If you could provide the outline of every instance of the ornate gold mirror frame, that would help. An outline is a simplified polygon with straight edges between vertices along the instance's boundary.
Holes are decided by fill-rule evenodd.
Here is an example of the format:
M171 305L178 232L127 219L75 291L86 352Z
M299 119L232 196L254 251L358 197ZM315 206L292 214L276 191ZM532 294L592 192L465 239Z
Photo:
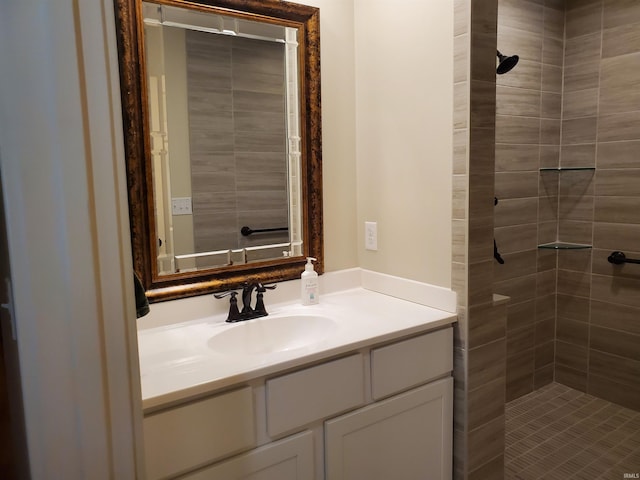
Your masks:
M155 3L273 23L297 29L299 46L299 74L301 147L303 255L240 265L233 265L185 273L159 275L157 264L157 241L150 152L142 10L142 0L114 0L119 60L131 235L134 269L142 281L150 301L168 300L235 288L245 282L274 282L297 278L304 269L305 256L318 258L316 270L323 273L323 234L322 193L320 70L319 12L318 8L277 0L202 0L195 2L180 0L149 0Z

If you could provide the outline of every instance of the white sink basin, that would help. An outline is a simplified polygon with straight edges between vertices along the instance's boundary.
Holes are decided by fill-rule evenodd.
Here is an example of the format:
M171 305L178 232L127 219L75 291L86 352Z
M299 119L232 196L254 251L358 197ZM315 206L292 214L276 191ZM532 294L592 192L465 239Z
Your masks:
M294 315L272 317L268 316L235 324L217 334L209 339L208 344L209 348L218 353L237 355L260 355L288 351L305 347L321 342L331 335L337 328L337 323L330 318L317 315L298 314Z

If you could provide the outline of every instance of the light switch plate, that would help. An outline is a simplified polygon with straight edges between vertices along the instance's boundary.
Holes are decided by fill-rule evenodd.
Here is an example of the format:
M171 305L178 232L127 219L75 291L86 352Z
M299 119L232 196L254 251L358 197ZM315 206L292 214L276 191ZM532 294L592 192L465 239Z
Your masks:
M176 197L172 199L172 215L192 215L192 201L191 197Z

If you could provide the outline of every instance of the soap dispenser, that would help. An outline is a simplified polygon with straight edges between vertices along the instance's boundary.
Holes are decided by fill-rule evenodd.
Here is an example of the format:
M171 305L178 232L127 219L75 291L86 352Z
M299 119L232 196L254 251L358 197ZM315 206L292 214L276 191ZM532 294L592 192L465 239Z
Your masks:
M316 261L316 258L311 257L307 257L307 261L304 272L301 275L301 301L302 305L311 305L319 303L319 292L318 275L313 266L312 261Z

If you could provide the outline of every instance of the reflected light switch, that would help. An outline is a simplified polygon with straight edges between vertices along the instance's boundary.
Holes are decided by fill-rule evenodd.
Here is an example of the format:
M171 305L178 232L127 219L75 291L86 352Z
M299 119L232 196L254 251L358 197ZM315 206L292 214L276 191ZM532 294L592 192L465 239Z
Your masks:
M192 215L192 201L191 197L177 197L172 199L172 215Z

